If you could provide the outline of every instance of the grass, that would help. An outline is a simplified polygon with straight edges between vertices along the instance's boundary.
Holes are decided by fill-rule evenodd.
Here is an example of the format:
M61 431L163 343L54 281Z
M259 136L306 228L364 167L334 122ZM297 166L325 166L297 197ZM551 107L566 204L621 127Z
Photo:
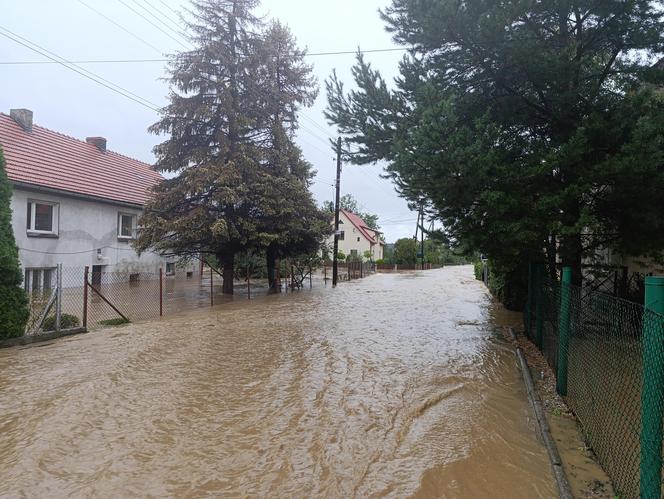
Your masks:
M130 323L130 321L120 317L116 318L104 320L98 322L99 325L110 326L117 326Z

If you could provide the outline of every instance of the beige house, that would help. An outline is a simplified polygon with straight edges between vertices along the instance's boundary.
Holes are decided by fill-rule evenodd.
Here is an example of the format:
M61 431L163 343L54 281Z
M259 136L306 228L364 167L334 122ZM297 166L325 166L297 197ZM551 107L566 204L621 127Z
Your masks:
M338 249L347 256L353 255L366 260L365 253L369 252L373 261L378 260L383 258L385 243L381 240L379 231L372 229L356 214L344 209L340 210L339 227L340 232L339 236ZM332 249L334 242L334 234L328 239L328 246Z

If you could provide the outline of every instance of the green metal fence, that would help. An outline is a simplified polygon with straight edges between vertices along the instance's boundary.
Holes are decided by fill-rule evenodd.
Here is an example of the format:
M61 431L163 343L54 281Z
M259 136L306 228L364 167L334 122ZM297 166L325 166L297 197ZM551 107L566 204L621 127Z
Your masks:
M646 278L646 307L598 292L589 292L571 284L571 270L565 268L560 279L544 275L543 266L531 266L528 301L524 318L527 335L540 349L557 376L557 389L577 416L588 442L611 479L618 494L626 498L662 498L662 440L664 405L664 277Z

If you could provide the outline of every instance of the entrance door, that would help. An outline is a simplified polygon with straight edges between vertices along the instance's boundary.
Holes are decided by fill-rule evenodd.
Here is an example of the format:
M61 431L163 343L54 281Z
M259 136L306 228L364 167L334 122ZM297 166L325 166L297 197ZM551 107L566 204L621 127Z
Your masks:
M96 287L98 288L101 284L102 272L102 266L100 265L93 265L92 268L91 284Z

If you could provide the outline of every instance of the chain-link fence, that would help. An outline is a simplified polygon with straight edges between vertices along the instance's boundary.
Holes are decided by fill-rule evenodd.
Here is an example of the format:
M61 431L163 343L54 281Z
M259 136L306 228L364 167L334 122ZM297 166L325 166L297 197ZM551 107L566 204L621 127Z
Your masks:
M621 497L661 497L662 441L664 403L664 316L656 311L657 302L651 301L647 307L599 292L584 290L567 282L544 276L542 267L535 267L531 273L529 297L524 317L527 335L540 349L557 376L557 387L580 422L585 436Z
M103 326L144 320L221 303L223 294L222 286L223 280L218 270L208 267L192 269L173 269L169 272L104 272L94 268L64 268L59 266L52 268L26 270L25 286L30 306L30 317L26 329L26 336L34 336L80 328L94 329ZM279 280L281 289L287 291L331 283L332 269L325 267L318 270L298 268L294 265L283 266ZM235 280L234 284L236 296L251 297L268 292L267 278L254 273L247 277ZM351 279L364 277L374 272L372 264L368 263L353 262L339 269L340 278Z

